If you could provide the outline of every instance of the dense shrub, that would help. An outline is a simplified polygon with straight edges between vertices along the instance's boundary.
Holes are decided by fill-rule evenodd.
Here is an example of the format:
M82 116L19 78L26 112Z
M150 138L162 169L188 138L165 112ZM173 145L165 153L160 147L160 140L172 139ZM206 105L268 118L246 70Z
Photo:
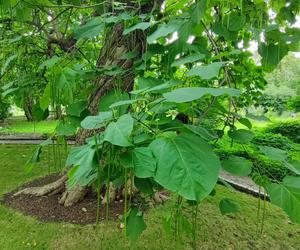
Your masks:
M280 134L284 136L289 138L291 140L296 143L300 143L300 122L294 121L296 122L283 122L268 126L265 130L265 132L270 133L276 134Z
M250 160L253 164L253 173L256 172L261 173L259 174L265 175L272 179L281 180L288 174L291 172L284 166L279 162L270 159L265 156L260 152L253 147L247 147L247 151L239 149L238 144L236 147L235 145L232 147L228 147L224 148L223 146L217 150L218 153L221 159L227 158L231 155L233 155L243 157Z
M290 139L280 134L275 134L263 132L257 132L255 136L252 141L253 144L259 145L273 147L278 148L284 150L288 150L292 149L292 143Z
M289 109L294 110L296 112L300 112L300 95L297 96L292 98L288 103Z

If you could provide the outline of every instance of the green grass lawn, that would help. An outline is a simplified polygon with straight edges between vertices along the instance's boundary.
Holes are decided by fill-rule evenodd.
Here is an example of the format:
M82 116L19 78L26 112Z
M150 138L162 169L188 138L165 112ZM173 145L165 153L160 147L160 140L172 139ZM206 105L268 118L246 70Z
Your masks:
M65 223L44 223L15 211L0 204L0 250L23 249L106 249L175 249L175 241L165 233L161 225L162 217L168 213L173 207L174 202L170 201L151 210L146 215L147 228L138 242L130 242L124 243L118 221L111 222L107 225L102 225L97 230L91 225L82 226ZM267 206L263 234L259 236L256 232L257 199L245 194L229 190L222 186L217 186L216 195L209 198L199 206L199 213L197 237L198 249L299 249L300 243L300 226L292 224L284 213L278 208L268 203ZM0 166L0 196L21 184L48 173L46 160L42 158L41 164L29 174L24 174L23 169L24 163L35 146L23 145L0 145L0 153L1 157ZM239 202L241 206L241 211L235 215L223 216L219 213L218 204L223 197L231 198ZM191 249L191 240L184 236L184 242L176 249Z
M57 124L57 121L53 120L48 120L37 122L29 122L27 121L23 118L15 118L8 120L7 124L0 126L0 134L10 134L27 133L48 134L52 134Z

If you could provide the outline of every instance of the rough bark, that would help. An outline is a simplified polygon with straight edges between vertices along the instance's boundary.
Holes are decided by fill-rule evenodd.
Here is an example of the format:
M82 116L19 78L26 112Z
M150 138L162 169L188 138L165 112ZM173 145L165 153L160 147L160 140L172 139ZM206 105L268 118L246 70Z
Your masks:
M24 105L23 104L24 108L23 106L24 111L27 121L33 121L33 102L32 98L25 98Z
M88 99L88 109L92 115L96 115L101 104L101 98L114 88L117 87L117 82L121 83L120 89L124 92L129 92L133 87L135 75L133 67L134 61L142 58L142 56L146 49L146 33L139 30L132 32L126 36L122 34L124 29L123 24L117 23L108 31L96 65L100 68L116 65L124 70L124 74L116 76L107 76L102 74L94 83L94 89ZM46 195L61 192L62 189L66 190L63 193L59 203L65 206L71 206L83 199L87 192L87 188L76 185L70 189L65 188L65 184L58 186L54 190L43 187L39 187L43 191L38 190L39 188L31 188L31 190L24 190L18 193L19 194L24 193L36 195ZM76 145L81 145L85 143L85 139L92 136L95 132L90 130L80 129L76 137ZM141 6L140 13L147 13L156 9L157 10L161 5L161 0L150 1L146 4ZM131 51L137 51L137 56L133 59L122 59L122 55L123 55ZM111 186L111 194L110 201L116 197L116 192ZM49 193L45 191L49 189ZM64 178L68 178L65 175Z

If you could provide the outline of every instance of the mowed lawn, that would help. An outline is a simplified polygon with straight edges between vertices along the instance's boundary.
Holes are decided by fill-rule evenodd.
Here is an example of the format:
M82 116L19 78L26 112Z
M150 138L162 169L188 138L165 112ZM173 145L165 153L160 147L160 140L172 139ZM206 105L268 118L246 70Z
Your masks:
M172 200L165 204L158 206L146 213L145 219L148 227L137 242L123 241L122 232L119 226L120 221L113 221L108 224L103 224L97 229L92 225L83 226L66 223L43 223L34 218L26 216L3 205L0 205L0 250L31 249L127 249L191 249L191 238L183 236L182 243L176 242L170 235L166 234L162 226L162 218L174 208L174 201ZM211 196L199 206L197 240L199 249L300 249L300 226L291 223L287 216L277 207L267 203L263 234L257 234L257 198L238 192L229 190L223 186L217 186L215 196ZM42 163L29 174L24 174L23 165L35 146L25 145L0 145L0 196L14 189L21 184L48 173L47 161L42 156ZM224 197L232 199L240 203L241 211L236 214L222 216L218 207L219 202Z
M26 121L26 119L22 117L16 117L18 118L13 118L9 119L6 123L2 124L0 124L0 134L11 134L28 133L45 134L49 134L53 133L58 121L54 120L46 120L38 122L30 122Z

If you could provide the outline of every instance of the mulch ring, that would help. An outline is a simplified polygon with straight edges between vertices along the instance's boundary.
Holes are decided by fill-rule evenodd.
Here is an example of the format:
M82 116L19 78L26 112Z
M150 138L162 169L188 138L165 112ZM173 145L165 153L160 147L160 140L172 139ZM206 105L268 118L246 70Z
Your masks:
M89 192L83 200L71 207L65 207L57 202L61 196L61 194L50 196L44 196L40 197L29 195L24 195L12 196L17 191L27 187L41 186L57 180L60 176L58 174L49 176L37 179L29 183L24 184L12 192L8 193L4 196L3 203L9 207L13 208L23 213L23 214L32 216L44 222L68 222L76 224L90 224L95 223L97 203L97 196L96 192ZM123 213L123 201L110 203L109 210L109 218L115 220ZM105 205L102 205L100 210L101 220L105 220Z

